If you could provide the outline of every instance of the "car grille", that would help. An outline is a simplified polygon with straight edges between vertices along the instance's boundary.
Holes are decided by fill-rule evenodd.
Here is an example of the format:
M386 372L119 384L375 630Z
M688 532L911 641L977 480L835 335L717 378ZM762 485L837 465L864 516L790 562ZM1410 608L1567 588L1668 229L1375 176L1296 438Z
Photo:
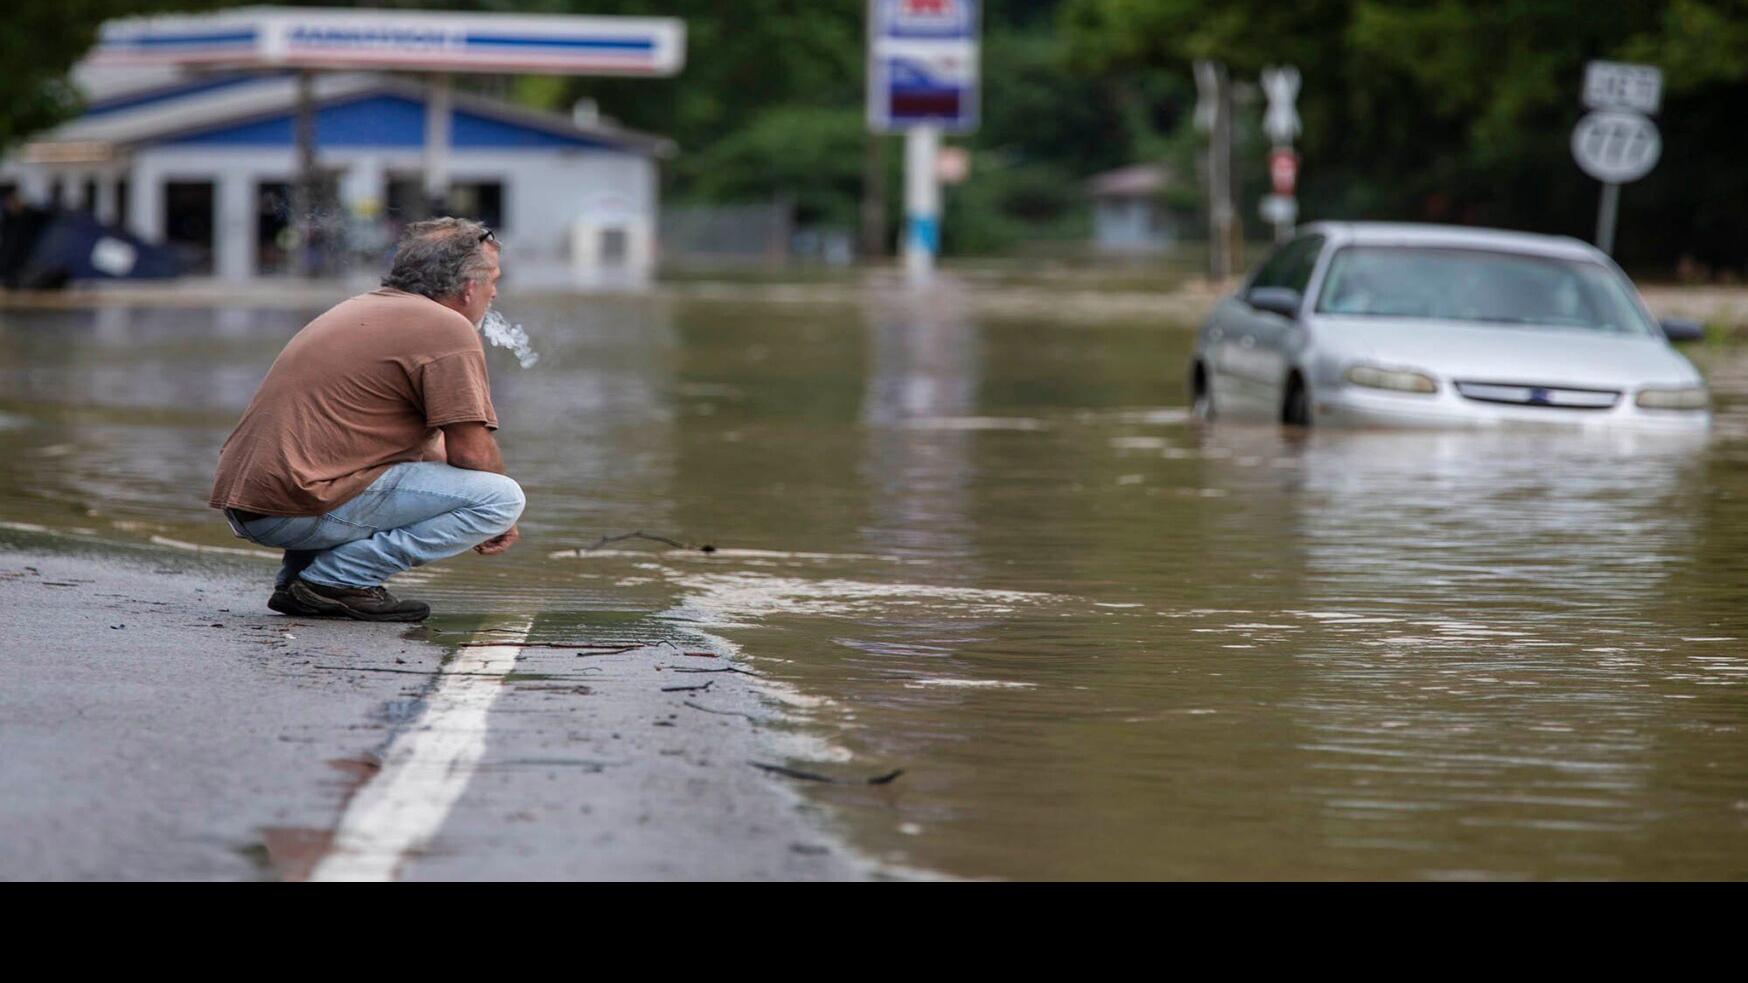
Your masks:
M1618 391L1548 386L1520 383L1457 381L1454 386L1462 397L1477 401L1535 407L1588 410L1605 410L1614 407L1622 394Z

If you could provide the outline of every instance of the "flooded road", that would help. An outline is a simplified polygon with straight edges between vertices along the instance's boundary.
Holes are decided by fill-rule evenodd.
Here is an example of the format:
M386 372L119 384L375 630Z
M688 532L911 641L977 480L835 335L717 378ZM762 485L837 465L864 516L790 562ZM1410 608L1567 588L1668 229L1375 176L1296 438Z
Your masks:
M525 371L507 351L490 351L505 456L530 497L521 545L502 558L463 556L397 580L439 610L433 628L472 626L488 615L532 619L532 639L669 638L726 647L776 684L798 769L848 777L906 770L890 785L800 785L861 850L897 866L958 876L1036 878L1748 878L1748 610L1748 351L1724 346L1691 352L1714 386L1720 421L1712 436L1343 433L1193 425L1184 413L1189 324L973 314L953 302L760 303L693 298L533 300L504 292L504 314L525 326L540 361ZM317 310L137 308L0 312L0 521L168 546L245 547L204 504L218 448L283 342ZM710 554L634 539L588 550L601 537L635 530L718 548Z

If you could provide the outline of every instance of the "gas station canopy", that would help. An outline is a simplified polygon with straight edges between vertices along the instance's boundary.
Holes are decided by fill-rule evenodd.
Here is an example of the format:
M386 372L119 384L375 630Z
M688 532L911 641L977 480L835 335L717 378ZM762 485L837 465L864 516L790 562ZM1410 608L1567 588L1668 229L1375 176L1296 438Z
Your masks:
M172 66L223 69L316 69L600 75L672 76L684 63L684 24L680 19L308 8L252 7L212 14L134 18L106 22L90 61L97 66Z
M209 14L142 17L106 22L85 65L98 70L293 72L297 77L295 140L298 176L293 185L291 211L306 242L317 172L316 77L327 72L415 72L428 76L424 84L423 183L431 214L443 214L447 202L453 101L451 75L466 73L663 77L677 75L684 63L685 22L676 18L613 17L262 6L235 9ZM309 266L306 250L295 250L300 270Z

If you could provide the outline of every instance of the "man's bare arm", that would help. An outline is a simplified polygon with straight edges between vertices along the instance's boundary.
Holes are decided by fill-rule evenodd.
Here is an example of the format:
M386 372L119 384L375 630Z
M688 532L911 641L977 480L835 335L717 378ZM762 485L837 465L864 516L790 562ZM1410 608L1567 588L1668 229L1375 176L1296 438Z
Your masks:
M505 470L500 450L492 433L483 423L471 422L450 425L442 428L449 464L454 467L505 474ZM503 552L519 540L519 530L513 526L506 532L475 546L475 551L483 555L495 555Z
M505 474L505 470L500 449L493 435L483 422L470 422L449 425L442 428L447 454L447 462L454 467Z

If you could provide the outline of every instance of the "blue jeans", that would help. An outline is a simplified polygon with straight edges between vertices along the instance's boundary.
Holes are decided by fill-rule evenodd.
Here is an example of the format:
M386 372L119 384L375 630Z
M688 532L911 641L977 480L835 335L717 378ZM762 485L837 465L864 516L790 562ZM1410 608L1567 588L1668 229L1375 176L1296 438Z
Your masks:
M526 501L520 486L507 476L432 462L412 462L393 465L361 493L326 514L310 516L263 516L243 523L231 518L232 530L254 543L286 551L275 585L283 588L296 578L332 587L374 587L382 584L390 575L463 552L512 528L523 510Z

